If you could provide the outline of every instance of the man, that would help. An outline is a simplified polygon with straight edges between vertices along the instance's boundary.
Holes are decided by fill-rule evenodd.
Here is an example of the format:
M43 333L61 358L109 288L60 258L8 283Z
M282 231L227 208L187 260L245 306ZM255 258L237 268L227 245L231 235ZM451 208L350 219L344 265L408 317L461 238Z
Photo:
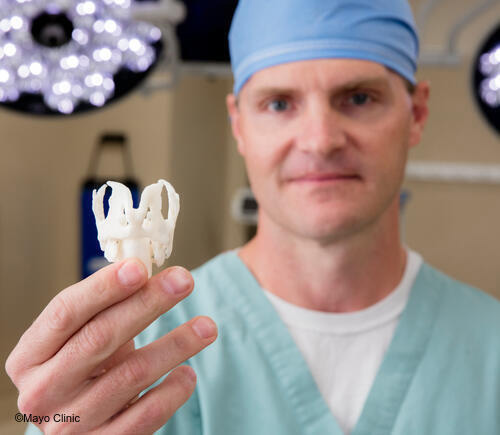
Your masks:
M446 277L401 244L398 230L399 192L409 149L418 144L427 116L428 84L414 82L418 41L407 1L295 0L284 2L241 0L234 18L230 38L235 87L227 102L233 128L259 207L258 235L239 250L221 254L194 272L195 292L174 308L193 289L193 280L182 268L172 268L146 282L144 267L134 261L109 266L83 282L65 290L53 300L22 338L7 362L7 371L20 391L19 410L35 415L78 414L80 423L44 423L39 426L48 433L150 433L161 427L160 433L217 435L284 434L500 434L500 345L496 336L500 323L499 303L485 294ZM167 378L138 399L138 394L171 369ZM131 339L144 329L137 341L142 347L135 351ZM189 366L173 369L190 355Z

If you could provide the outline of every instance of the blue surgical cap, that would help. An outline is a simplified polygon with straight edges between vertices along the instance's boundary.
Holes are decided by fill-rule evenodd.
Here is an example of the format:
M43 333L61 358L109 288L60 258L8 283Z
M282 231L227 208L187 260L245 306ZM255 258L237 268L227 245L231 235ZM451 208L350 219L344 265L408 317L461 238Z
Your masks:
M257 71L280 64L303 60L326 58L347 58L373 61L384 65L395 71L412 83L416 83L414 75L416 70L419 45L417 32L410 6L406 0L240 0L234 15L229 35L229 42L234 81L234 92L236 96L248 79Z

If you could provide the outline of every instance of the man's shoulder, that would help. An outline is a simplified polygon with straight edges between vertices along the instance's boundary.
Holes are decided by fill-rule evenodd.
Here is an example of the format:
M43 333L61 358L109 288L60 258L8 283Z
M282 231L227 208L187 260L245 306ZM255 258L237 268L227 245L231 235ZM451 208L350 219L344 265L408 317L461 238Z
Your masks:
M491 329L500 327L500 301L483 290L460 281L450 276L444 272L425 262L422 265L419 275L421 285L429 285L442 296L441 314L446 317L451 317L456 320L460 320L458 324L462 325L466 328L470 327L477 328L484 332L485 328Z

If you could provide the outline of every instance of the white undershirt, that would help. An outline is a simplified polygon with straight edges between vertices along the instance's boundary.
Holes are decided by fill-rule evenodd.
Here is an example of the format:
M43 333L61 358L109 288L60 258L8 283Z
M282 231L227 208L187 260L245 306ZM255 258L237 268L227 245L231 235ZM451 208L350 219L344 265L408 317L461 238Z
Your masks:
M386 297L372 306L359 311L347 313L329 313L307 309L291 304L267 291L265 293L290 331L291 335L302 353L308 365L321 393L340 426L346 435L352 431L361 413L363 406L393 335L400 317L406 305L414 281L422 262L422 257L417 253L407 249L408 259L403 277L398 286Z

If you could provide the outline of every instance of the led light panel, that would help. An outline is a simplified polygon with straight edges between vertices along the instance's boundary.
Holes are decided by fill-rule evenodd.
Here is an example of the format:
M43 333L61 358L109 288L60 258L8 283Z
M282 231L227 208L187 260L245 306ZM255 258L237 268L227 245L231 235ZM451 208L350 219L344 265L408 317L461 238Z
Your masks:
M473 92L478 105L483 115L490 125L500 134L500 24L496 29L489 35L478 51L474 65L473 78Z
M162 31L151 24L131 19L131 0L0 0L0 103L11 108L41 114L68 114L100 107L126 93L141 81L157 61L162 47Z

